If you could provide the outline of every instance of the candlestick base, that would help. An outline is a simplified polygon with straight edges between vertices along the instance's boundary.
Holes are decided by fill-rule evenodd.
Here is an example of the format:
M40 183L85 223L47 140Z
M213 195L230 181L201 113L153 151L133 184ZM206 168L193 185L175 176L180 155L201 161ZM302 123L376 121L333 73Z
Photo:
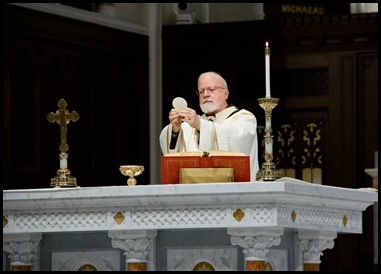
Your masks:
M53 177L51 180L50 188L51 187L55 188L68 187L77 187L77 185L76 178L70 175L70 173L69 169L65 169L67 168L63 169L58 169L57 172L57 176Z
M262 164L262 168L257 172L256 177L256 181L273 181L278 179L282 177L282 171L275 169L276 165L272 162L273 158L273 139L271 123L272 110L278 105L279 98L273 98L258 98L259 104L265 111L266 122L264 139L265 143L265 149L264 158L265 162Z
M274 181L281 178L282 176L282 172L279 170L275 169L275 164L271 162L266 162L262 164L262 168L259 170L258 171L256 175L256 180L259 181Z

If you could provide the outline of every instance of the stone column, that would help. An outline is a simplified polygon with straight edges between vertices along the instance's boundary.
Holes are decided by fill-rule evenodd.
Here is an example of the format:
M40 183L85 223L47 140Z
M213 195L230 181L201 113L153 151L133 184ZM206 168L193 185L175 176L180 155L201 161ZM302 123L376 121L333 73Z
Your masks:
M232 228L228 228L228 232L231 236L231 243L234 245L238 245L243 248L243 252L245 257L245 271L262 271L271 270L271 265L267 261L267 255L271 246L278 246L281 242L281 237L284 233L283 228L244 228L240 229Z
M109 231L109 235L112 239L112 246L115 248L119 248L125 251L124 254L126 257L126 271L148 271L149 267L148 263L151 252L153 252L153 240L157 234L156 230L144 230L140 231L136 230L125 230L121 231Z
M327 249L332 249L334 246L334 240L337 236L337 232L323 231L317 231L299 230L298 233L300 251L302 255L303 267L303 271L320 271L320 256L324 254L321 252Z
M28 233L26 234L3 234L3 251L7 253L10 260L10 271L27 271L38 270L39 256L39 244L42 238L42 233Z

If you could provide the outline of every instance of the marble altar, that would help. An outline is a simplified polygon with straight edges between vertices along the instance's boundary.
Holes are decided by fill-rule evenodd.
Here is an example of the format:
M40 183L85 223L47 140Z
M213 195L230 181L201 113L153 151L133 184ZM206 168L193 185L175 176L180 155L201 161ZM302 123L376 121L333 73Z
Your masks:
M208 268L216 270L249 270L253 269L292 270L316 270L320 262L320 257L325 249L334 247L334 240L338 233L362 233L362 215L364 210L378 201L378 194L374 188L352 189L312 184L290 178L282 178L273 182L249 182L192 184L120 186L3 190L3 250L9 258L9 269L25 266L32 270L58 270L77 270L81 267L93 267L99 270L190 270ZM90 235L95 235L82 250L77 241ZM122 252L121 265L113 254L115 250ZM50 263L42 262L42 256L48 256ZM77 244L75 249L70 248L69 242ZM81 251L82 257L73 253ZM93 243L94 238L98 240L98 245ZM110 244L104 244L109 238Z

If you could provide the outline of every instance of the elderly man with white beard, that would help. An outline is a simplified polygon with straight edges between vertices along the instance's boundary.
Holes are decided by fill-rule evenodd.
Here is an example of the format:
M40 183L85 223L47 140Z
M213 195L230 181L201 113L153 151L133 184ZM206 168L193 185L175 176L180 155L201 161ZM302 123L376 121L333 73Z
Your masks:
M207 152L216 150L221 151L240 152L250 157L250 167L251 181L255 181L256 175L259 168L258 159L257 122L255 115L249 111L244 109L239 109L235 106L227 102L229 95L229 90L225 79L219 74L215 72L204 72L198 78L198 87L197 92L199 99L199 104L203 114L199 116L194 109L188 107L184 108L172 108L169 113L169 124L163 128L159 138L161 148L163 155L174 153L200 151Z

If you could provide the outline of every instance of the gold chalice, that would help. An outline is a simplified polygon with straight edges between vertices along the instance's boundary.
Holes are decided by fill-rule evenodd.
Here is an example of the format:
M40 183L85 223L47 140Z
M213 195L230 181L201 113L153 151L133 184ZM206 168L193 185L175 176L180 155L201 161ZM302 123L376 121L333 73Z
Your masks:
M133 177L140 175L144 170L144 166L140 165L121 165L119 169L121 173L125 176L129 176L129 178L127 181L127 185L130 186L134 186L137 184L137 180Z

